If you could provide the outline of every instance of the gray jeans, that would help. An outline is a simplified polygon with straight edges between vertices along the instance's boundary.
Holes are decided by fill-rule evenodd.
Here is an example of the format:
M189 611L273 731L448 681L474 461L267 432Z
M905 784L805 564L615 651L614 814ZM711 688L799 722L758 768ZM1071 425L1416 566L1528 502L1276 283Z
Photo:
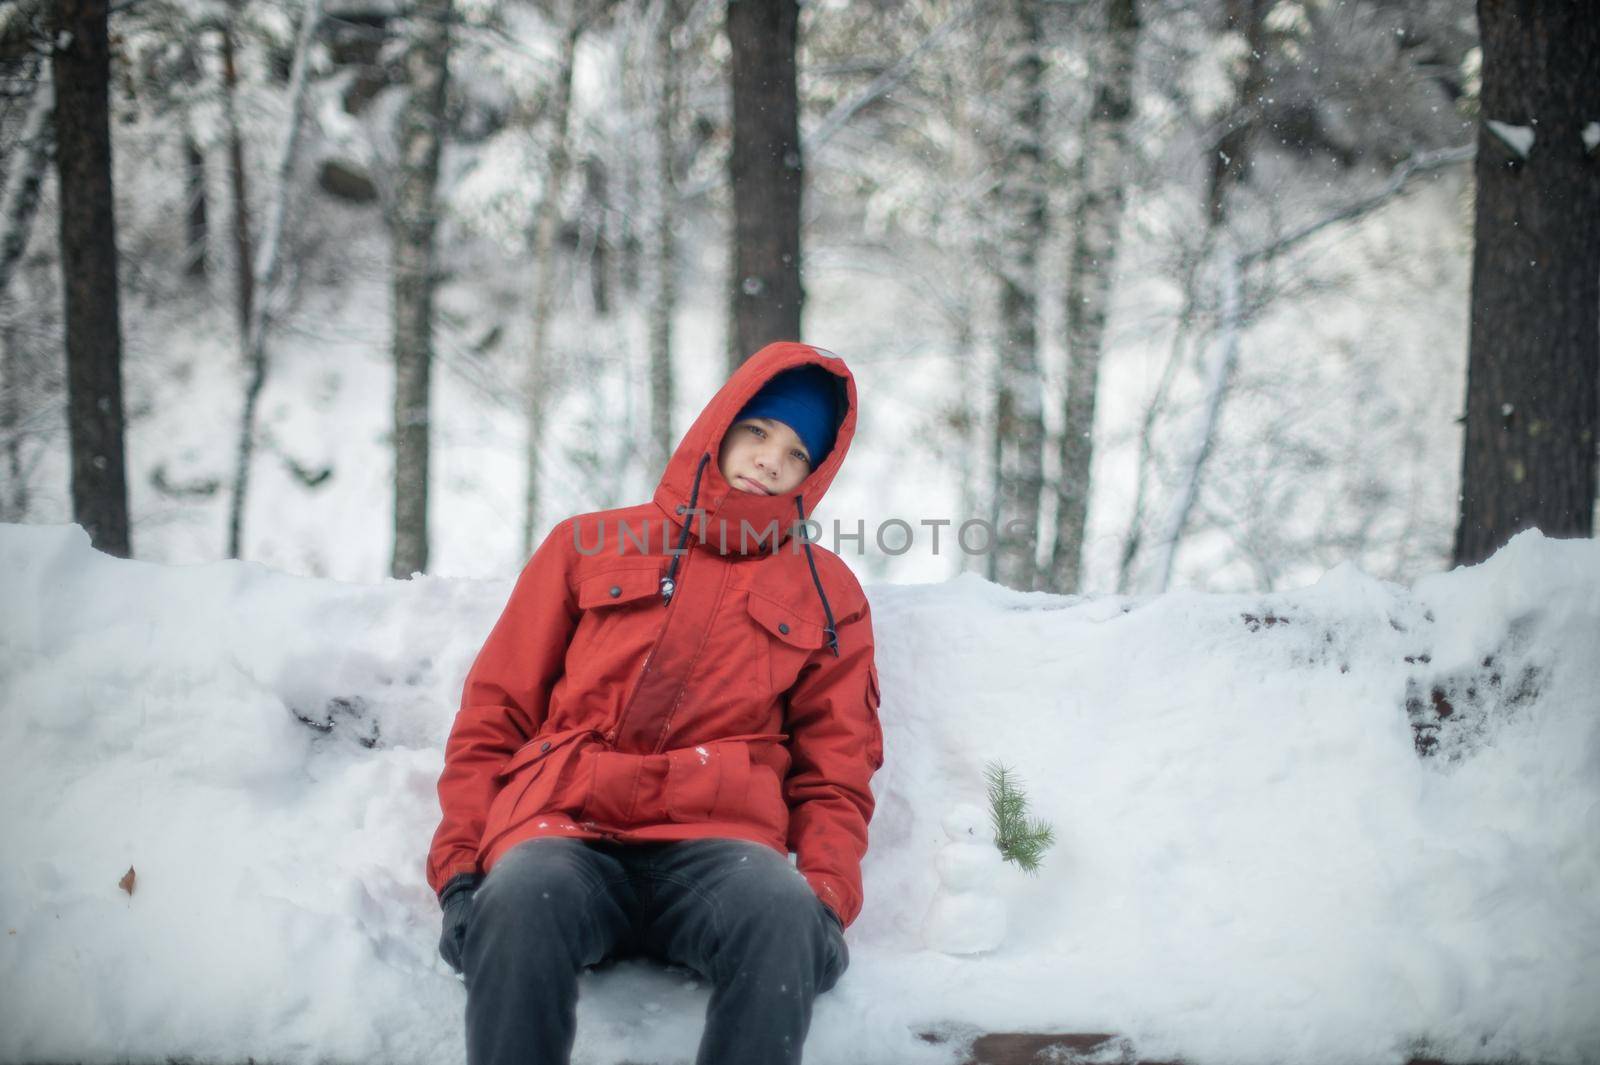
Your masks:
M578 972L609 957L639 954L692 968L710 983L712 990L697 1065L799 1065L816 995L833 987L849 963L840 926L784 857L763 845L726 838L630 845L545 837L520 844L501 857L474 896L462 951L463 974L467 987L467 1065L566 1065L574 1042Z

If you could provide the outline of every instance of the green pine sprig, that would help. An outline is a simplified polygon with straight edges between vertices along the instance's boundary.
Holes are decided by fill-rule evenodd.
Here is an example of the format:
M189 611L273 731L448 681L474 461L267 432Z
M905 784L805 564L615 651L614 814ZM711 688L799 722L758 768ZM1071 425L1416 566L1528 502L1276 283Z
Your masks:
M1054 842L1054 829L1048 822L1028 817L1027 800L1020 783L1009 768L997 761L986 764L985 773L996 845L1005 860L1015 863L1026 873L1035 874L1045 852Z

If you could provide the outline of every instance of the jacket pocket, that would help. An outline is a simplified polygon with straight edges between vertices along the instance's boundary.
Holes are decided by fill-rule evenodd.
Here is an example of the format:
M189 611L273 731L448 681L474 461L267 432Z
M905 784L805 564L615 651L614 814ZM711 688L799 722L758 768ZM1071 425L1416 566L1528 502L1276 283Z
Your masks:
M578 575L578 628L574 630L566 656L566 668L581 683L597 683L597 676L589 675L632 649L632 644L625 640L617 644L618 626L624 620L650 611L651 605L661 606L661 573L655 563L635 564L632 568L620 569L616 568Z
M537 736L517 749L495 773L496 780L507 780L528 766L544 762L578 737L592 731L588 729L573 729Z
M698 745L666 751L668 765L666 799L668 816L675 822L690 823L718 820L741 820L747 818L746 801L750 780L749 747L743 742L725 742Z
M603 609L635 602L659 591L660 574L658 565L653 563L648 566L604 571L580 578L577 591L577 604L581 610Z
M611 827L626 827L636 822L636 807L642 802L648 809L651 795L661 796L665 790L666 765L663 758L601 749L593 753L580 775L577 787L582 795L580 821Z
M761 632L768 651L771 681L775 693L786 692L794 685L803 666L815 652L824 646L826 635L824 627L802 616L795 610L752 590L747 595L747 608L749 615Z
M554 813L548 807L562 779L564 770L582 746L577 740L594 733L588 729L574 729L537 736L516 750L494 774L498 790L489 806L478 854L480 861L506 832L543 813Z

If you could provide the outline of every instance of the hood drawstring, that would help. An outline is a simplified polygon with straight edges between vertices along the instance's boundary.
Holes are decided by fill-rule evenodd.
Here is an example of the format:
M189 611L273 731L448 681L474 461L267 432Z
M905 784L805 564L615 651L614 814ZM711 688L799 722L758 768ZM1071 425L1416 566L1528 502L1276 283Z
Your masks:
M809 540L804 537L804 523L806 519L803 504L803 496L796 495L796 504L802 526L796 533L802 537L803 548L806 554L812 578L824 611L827 624L825 630L827 645L836 658L840 656L834 619L816 568Z
M667 574L660 580L660 593L664 607L669 604L676 587L676 575L689 535L694 516L701 477L710 457L709 453L704 453L698 463L691 487L691 491L687 508L680 505L676 511L681 515L687 513L687 518L683 523L677 545L670 562Z
M680 535L666 574L660 581L660 594L664 606L669 605L676 587L676 574L690 533L702 475L711 455L707 453L701 457L693 479L688 507L678 506L678 513L688 515L681 528ZM806 520L802 495L796 495L796 504L802 527L798 530L814 584L825 614L827 646L836 658L840 655L834 618L817 570L809 540L805 538L803 525Z

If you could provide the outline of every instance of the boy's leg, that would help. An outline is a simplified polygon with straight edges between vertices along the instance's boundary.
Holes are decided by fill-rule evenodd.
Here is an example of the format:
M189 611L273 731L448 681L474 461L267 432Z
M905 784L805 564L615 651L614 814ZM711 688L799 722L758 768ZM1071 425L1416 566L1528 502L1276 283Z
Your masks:
M703 1065L792 1065L799 1062L816 995L832 987L849 963L841 931L807 884L782 855L762 845L728 838L684 841L654 848L638 870L649 894L642 937L648 952L695 969L713 984L697 1063Z
M463 974L467 987L466 1033L468 1065L559 1065L568 1061L575 1035L578 972L599 962L631 937L639 904L626 870L609 849L567 838L540 838L513 847L495 865L474 896L462 952Z

